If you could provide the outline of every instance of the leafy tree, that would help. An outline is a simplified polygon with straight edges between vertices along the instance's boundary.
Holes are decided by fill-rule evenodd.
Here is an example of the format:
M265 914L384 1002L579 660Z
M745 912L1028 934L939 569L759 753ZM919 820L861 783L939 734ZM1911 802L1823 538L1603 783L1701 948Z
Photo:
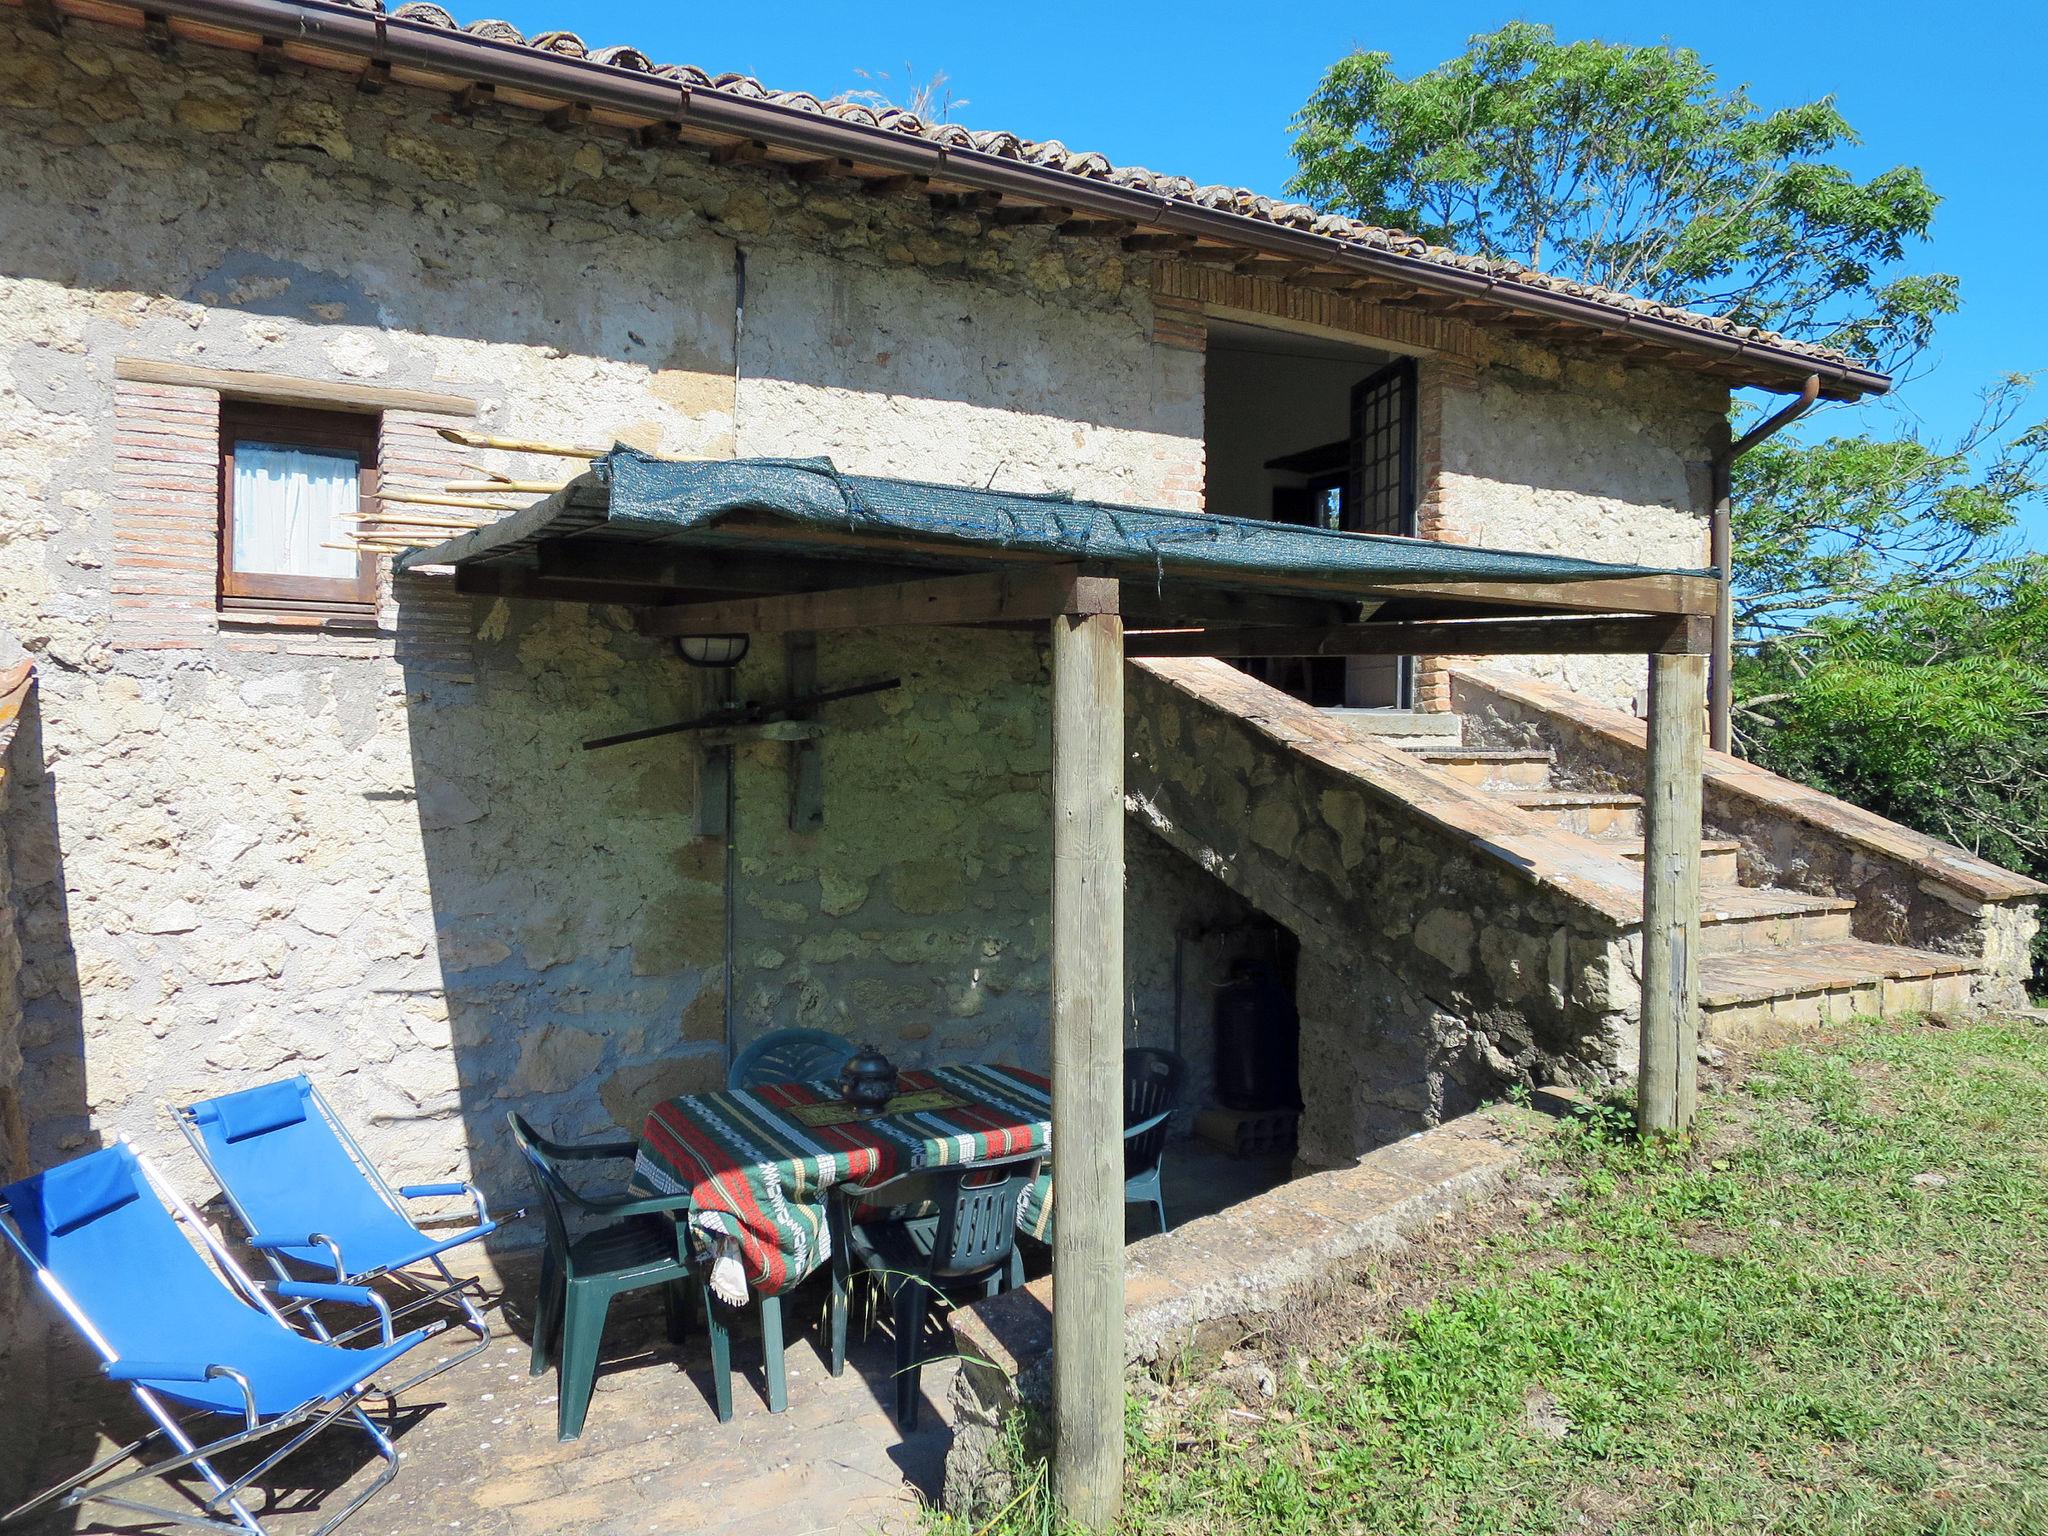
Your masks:
M1736 462L1734 486L1735 618L1737 637L1754 646L1801 634L1816 617L1859 604L1884 602L1889 613L1913 590L1972 580L1975 569L2000 559L2021 505L2048 490L2048 420L2014 433L2011 426L2032 386L2028 377L2015 375L1986 390L1976 423L1953 444L1942 448L1916 438L1845 434L1810 443L1787 437L1768 440Z
M2029 381L2012 377L1989 392L1978 425L1947 451L1914 440L1842 435L1811 444L1773 442L1744 462L1736 520L1738 653L1735 678L1737 748L1767 766L2036 877L2048 879L2048 555L2012 553L2010 531L2024 507L2048 499L2048 423L2010 430ZM2036 978L2048 978L2048 933L2036 943Z
M2048 880L2048 556L2033 554L1984 563L1947 584L1903 584L1870 597L1855 608L1816 617L1800 632L1737 660L1738 715L1749 753L1769 767L1961 846L2014 870ZM2036 978L2048 975L2048 933L2035 947Z
M1298 171L1290 189L1323 208L1402 228L1457 248L1821 342L1896 372L1926 345L1935 319L1957 307L1953 277L1899 271L1909 249L1925 239L1938 201L1917 169L1899 166L1862 182L1827 158L1859 140L1830 97L1766 113L1689 49L1558 41L1549 27L1516 22L1469 39L1466 52L1408 80L1399 76L1386 53L1356 52L1333 65L1295 120Z

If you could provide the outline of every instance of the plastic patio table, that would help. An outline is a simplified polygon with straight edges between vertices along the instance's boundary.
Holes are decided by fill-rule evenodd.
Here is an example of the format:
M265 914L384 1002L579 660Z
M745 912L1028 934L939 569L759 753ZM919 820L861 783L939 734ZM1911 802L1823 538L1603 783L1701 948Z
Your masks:
M1050 1085L1045 1076L1012 1066L975 1064L901 1073L897 1102L920 1095L931 1105L832 1124L812 1124L838 1102L833 1086L823 1081L783 1083L679 1097L658 1105L646 1118L639 1134L634 1187L692 1198L689 1219L713 1255L711 1287L726 1302L743 1305L748 1293L779 1296L830 1257L827 1203L833 1185L874 1182L906 1172L1050 1149Z

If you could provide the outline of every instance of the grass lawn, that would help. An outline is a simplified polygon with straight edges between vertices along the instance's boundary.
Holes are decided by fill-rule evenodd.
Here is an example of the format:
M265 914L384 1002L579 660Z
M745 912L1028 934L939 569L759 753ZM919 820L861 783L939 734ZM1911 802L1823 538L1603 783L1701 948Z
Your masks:
M1613 1532L2048 1533L2048 1031L2026 1023L1972 1023L1957 1028L1865 1026L1751 1061L1710 1097L1696 1141L1668 1150L1634 1145L1617 1113L1565 1124L1532 1179L1545 1198L1503 1202L1458 1233L1389 1262L1388 1272L1323 1303L1319 1325L1261 1346L1277 1390L1245 1389L1245 1370L1212 1372L1133 1401L1126 1529L1147 1532ZM984 1531L1046 1530L1047 1513L1030 1494Z

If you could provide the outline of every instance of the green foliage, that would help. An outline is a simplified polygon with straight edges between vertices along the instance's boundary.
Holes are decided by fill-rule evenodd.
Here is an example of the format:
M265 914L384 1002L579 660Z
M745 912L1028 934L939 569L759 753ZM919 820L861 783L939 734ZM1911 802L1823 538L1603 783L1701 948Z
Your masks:
M1737 748L1766 766L2035 877L2048 878L2048 556L2014 554L2007 538L2021 511L2048 491L2048 422L2011 430L2029 381L2013 377L1989 392L1977 426L1946 450L1909 438L1842 435L1811 443L1774 439L1738 462L1734 519L1738 655L1735 677ZM2048 936L2037 942L2037 972L2048 973Z
M1853 609L1819 616L1802 631L1738 659L1735 682L1741 743L1749 755L1772 768L2037 878L2048 878L2048 556L2032 555L1984 563L1945 585L1900 583L1874 593ZM2048 968L2048 940L2037 940L2036 973Z
M1689 49L1557 41L1550 27L1517 22L1470 39L1465 53L1409 80L1399 76L1385 53L1356 52L1334 64L1296 118L1294 192L1317 204L1487 256L1522 261L1557 274L1770 328L1894 368L1926 346L1935 319L1957 307L1953 277L1899 271L1911 248L1926 237L1938 200L1916 168L1898 167L1861 182L1827 158L1858 141L1830 97L1766 113L1741 88L1723 89L1714 70Z
M1440 1293L1358 1344L1316 1357L1280 1360L1279 1398L1247 1409L1221 1393L1168 1396L1132 1416L1127 1532L1559 1533L1599 1529L1658 1536L1733 1530L1876 1536L1945 1532L2016 1536L2048 1528L2048 1327L2038 1300L2048 1272L2033 1220L2048 1198L2048 1032L2015 1024L1899 1032L1882 1027L1768 1057L1751 1081L1715 1105L1698 1151L1568 1136L1544 1170L1565 1192L1445 1265ZM981 1531L1047 1530L1046 1508L1026 1501Z
M1998 538L2014 526L2019 510L2048 487L2048 421L2014 432L2011 425L2030 392L2031 380L2012 375L1986 391L1976 424L1951 446L1937 447L1914 438L1845 434L1810 443L1787 437L1770 439L1736 461L1733 487L1737 634L1755 644L1798 634L1818 615L1866 602L1892 602L1919 589L1955 582L2004 553Z

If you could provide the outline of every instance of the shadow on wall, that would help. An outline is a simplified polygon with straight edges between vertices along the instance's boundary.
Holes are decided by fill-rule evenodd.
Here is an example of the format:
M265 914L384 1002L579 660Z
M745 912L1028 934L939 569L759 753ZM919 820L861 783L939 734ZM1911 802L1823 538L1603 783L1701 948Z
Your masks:
M567 1141L630 1133L660 1099L721 1084L725 1065L723 840L698 834L701 749L679 735L588 753L583 740L701 716L720 685L636 633L625 610L460 596L434 580L402 582L397 652L405 674L407 731L440 980L397 1002L394 1014L447 1043L404 1059L431 1062L436 1082L409 1064L401 1084L413 1107L389 1094L371 1113L461 1124L469 1171L499 1209L529 1204L531 1192L503 1126L512 1108ZM739 1048L769 1029L808 1025L881 1046L900 1066L981 1060L1049 1067L1050 734L1044 648L1023 635L875 632L822 637L815 686L825 690L894 677L902 686L824 709L822 827L791 830L789 744L765 742L738 750L734 1040ZM1134 862L1133 1011L1147 1044L1171 1039L1172 937L1179 909L1167 858ZM734 682L740 700L778 705L790 692L782 647L761 640ZM507 1249L533 1239L531 1224L514 1224L502 1238Z
M719 966L722 920L717 853L693 836L696 778L690 755L674 749L625 756L582 750L585 738L690 717L706 707L705 690L665 645L639 638L623 610L463 597L441 582L400 579L397 654L405 676L411 768L441 982L401 1001L403 1019L444 1046L427 1056L439 1078L403 1084L420 1121L461 1120L468 1175L501 1210L528 1203L527 1178L504 1126L512 1109L568 1141L605 1136L635 1112L640 1096L703 1086L721 1072ZM506 1245L519 1247L537 1235L515 1225Z
M57 817L58 780L45 761L39 687L25 680L11 726L0 714L0 929L0 1038L0 1184L97 1146L87 1115L83 1028L77 961L72 942ZM49 1309L28 1283L22 1266L9 1253L0 1255L0 1445L0 1509L27 1492L33 1468L53 1453L84 1460L93 1440L91 1428L53 1428L48 1413L51 1333ZM0 710L11 694L0 675ZM52 1444L61 1437L78 1444Z

